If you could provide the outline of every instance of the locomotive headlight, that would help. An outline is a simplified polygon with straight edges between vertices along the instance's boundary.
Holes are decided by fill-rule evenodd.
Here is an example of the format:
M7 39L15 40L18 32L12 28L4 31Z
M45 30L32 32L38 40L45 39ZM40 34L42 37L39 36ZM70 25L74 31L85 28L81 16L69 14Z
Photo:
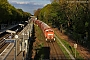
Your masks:
M54 34L47 34L52 36Z

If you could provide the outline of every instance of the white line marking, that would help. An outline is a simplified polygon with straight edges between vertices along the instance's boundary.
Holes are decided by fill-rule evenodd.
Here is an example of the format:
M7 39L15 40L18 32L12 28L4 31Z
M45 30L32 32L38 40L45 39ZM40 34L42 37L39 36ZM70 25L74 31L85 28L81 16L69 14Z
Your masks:
M64 48L67 52L71 58L72 60L76 60L75 59L68 49L66 48L59 38L55 35L55 36Z

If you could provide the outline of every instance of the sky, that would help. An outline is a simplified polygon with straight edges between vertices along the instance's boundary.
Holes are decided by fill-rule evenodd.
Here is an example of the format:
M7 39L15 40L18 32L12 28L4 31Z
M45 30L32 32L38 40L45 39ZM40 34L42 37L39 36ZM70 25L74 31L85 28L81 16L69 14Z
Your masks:
M34 14L34 10L37 10L38 8L42 8L46 5L51 3L50 0L8 0L8 2L16 8L22 9L23 11L28 12L32 14Z

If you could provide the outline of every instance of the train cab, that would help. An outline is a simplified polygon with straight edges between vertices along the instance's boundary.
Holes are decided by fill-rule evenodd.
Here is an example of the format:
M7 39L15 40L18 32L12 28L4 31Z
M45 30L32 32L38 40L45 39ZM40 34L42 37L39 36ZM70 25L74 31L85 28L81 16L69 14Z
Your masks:
M46 41L55 41L54 35L54 31L51 29L46 29L45 31L45 35Z

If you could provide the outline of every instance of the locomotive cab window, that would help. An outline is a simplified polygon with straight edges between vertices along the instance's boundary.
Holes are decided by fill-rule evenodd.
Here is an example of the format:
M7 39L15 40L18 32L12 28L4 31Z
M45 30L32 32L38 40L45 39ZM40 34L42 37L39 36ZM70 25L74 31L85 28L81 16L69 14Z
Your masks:
M52 32L54 31L50 31L48 32Z

